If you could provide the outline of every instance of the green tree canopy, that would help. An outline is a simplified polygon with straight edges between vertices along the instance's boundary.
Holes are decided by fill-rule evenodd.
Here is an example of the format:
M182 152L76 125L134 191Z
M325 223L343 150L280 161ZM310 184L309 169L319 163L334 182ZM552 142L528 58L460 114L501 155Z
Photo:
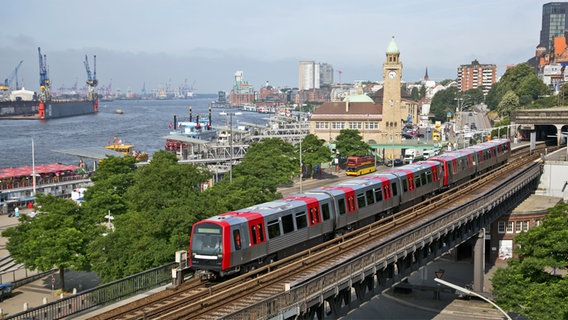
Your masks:
M493 285L493 293L496 298L496 303L506 310L514 311L533 319L568 319L568 305L565 300L568 295L568 277L557 274L554 269L565 269L568 264L568 205L563 203L549 210L549 214L544 218L541 226L534 227L527 232L523 232L517 235L514 240L518 246L515 250L516 257L510 260L507 268L498 269L491 280Z
M2 232L2 236L8 238L7 248L13 258L17 261L24 264L27 269L33 270L46 271L57 268L59 272L62 289L65 290L65 278L64 273L65 269L71 268L77 271L90 270L86 254L88 245L94 234L95 226L88 222L88 219L83 219L80 208L73 200L58 198L52 195L38 195L36 199L36 205L40 206L43 213L32 218L26 215L20 216L18 225Z
M89 255L93 268L101 277L102 281L111 281L173 261L175 251L187 248L192 223L205 217L205 209L207 205L201 198L201 185L212 176L207 170L197 165L187 164L178 164L175 155L161 151L154 154L151 162L139 168L134 174L134 182L123 195L129 210L124 214L114 217L114 231L106 230L100 233L90 246Z
M369 154L371 148L370 145L363 141L363 139L358 130L348 129L342 129L337 137L335 142L337 151L343 156L361 156Z
M511 90L504 95L499 104L496 110L498 113L500 117L508 117L512 111L513 111L519 108L519 97Z
M233 168L233 177L239 176L256 177L260 180L260 188L274 194L279 186L286 183L290 183L293 176L297 176L300 172L299 156L292 145L279 138L268 138L252 144L245 155L242 162Z
M519 106L522 107L533 103L540 104L543 102L535 102L541 100L546 96L549 95L550 91L544 83L538 77L532 68L527 63L522 63L508 69L498 82L495 83L489 91L486 98L486 102L490 109L494 110L498 108L499 104L507 92L512 91L519 97Z
M448 88L437 92L432 99L431 104L431 112L434 116L434 120L441 121L443 122L447 120L447 115L449 111L454 116L457 105L458 89L455 87L450 87Z
M93 184L85 191L84 198L83 209L87 216L102 218L110 210L113 215L117 215L124 214L127 210L127 205L123 197L127 190L134 182L134 173L136 170L136 161L134 157L126 156L128 157L108 157L102 161L96 171L91 177Z
M319 139L316 135L312 134L308 134L303 138L302 143L302 162L309 168L310 176L314 176L314 171L313 169L315 165L329 162L331 159L331 152L330 148L326 145L324 140ZM298 152L301 145L297 144Z

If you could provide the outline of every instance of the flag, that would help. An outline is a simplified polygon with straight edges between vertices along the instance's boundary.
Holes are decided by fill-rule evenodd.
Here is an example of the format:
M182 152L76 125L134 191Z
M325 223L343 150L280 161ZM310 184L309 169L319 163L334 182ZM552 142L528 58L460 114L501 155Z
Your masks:
M168 128L171 129L172 129L173 125L170 121Z

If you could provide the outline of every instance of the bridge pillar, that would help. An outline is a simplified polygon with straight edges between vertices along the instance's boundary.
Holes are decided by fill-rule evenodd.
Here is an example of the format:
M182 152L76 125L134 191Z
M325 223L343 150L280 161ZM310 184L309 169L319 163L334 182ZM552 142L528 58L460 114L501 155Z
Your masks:
M561 124L556 124L553 126L555 126L557 130L557 135L556 133L557 139L557 146L560 146L562 141L562 132L561 130L563 125Z
M475 240L474 248L474 252L473 281L473 290L477 292L484 292L484 284L485 262L485 254L484 250L485 244L485 230L483 227L479 232Z

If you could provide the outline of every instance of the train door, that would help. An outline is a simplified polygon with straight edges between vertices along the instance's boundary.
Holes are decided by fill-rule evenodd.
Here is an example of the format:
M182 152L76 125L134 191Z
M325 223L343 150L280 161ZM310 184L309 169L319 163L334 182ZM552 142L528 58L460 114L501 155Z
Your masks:
M249 241L251 255L250 258L253 259L258 259L267 256L266 231L265 225L263 219L259 218L259 219L250 220L248 226L248 234L250 238L250 243Z

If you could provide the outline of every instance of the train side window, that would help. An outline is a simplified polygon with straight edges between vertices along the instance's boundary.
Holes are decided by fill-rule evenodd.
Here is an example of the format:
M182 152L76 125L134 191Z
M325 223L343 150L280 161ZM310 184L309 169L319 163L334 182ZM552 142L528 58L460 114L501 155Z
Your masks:
M292 214L291 214L284 216L281 218L282 222L283 230L284 234L286 234L294 231L294 226Z
M422 180L427 184L431 184L432 182L432 175L431 171L426 172L422 173Z
M362 193L357 195L357 203L359 208L364 208L366 206L365 195Z
M298 230L307 227L307 217L305 212L301 212L296 214L296 225ZM312 218L312 224L314 223L313 216ZM312 208L311 210L313 210Z
M272 239L277 237L281 235L280 229L280 225L278 220L274 220L267 223L268 233L269 239Z
M240 232L239 230L235 230L233 231L233 235L235 250L240 250L241 248L241 239Z
M331 218L330 213L329 204L327 203L323 204L322 205L322 213L324 221L329 220Z
M382 201L383 197L382 196L382 190L381 188L377 188L376 190L375 188L375 195L377 202L378 202Z
M405 192L409 191L408 190L408 183L406 178L402 180L403 190Z
M367 204L370 205L374 203L375 201L374 202L373 190L367 190L366 192L366 196Z
M398 192L397 183L392 183L391 188L392 186L391 190L392 188L392 196L397 196L398 194ZM391 197L389 194L389 198Z
M419 175L414 178L414 179L416 187L417 188L421 187L422 183L422 179L421 179L420 175Z
M340 215L342 215L346 213L345 200L344 198L340 198L342 199L338 199L338 203L339 211Z

